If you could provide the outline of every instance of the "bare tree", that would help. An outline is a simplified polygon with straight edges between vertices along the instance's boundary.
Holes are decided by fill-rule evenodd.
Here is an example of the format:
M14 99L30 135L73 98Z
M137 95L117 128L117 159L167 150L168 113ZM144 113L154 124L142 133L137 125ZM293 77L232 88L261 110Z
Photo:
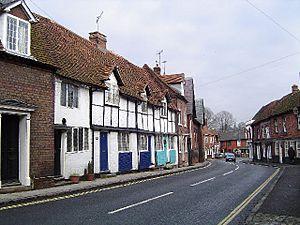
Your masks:
M224 131L228 131L231 127L232 129L236 123L236 121L231 113L227 111L222 111L216 114L215 114L213 122L213 126L216 130L224 132Z
M207 127L213 129L211 128L215 128L213 127L214 121L214 116L215 116L213 112L210 108L206 107L205 110L205 119Z

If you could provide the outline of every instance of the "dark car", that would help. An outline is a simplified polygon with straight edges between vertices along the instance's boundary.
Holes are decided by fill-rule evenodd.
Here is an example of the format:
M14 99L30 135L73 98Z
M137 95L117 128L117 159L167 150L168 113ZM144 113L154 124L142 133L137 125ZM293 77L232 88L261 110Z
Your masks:
M226 162L236 162L236 159L235 154L231 153L227 153L225 157Z

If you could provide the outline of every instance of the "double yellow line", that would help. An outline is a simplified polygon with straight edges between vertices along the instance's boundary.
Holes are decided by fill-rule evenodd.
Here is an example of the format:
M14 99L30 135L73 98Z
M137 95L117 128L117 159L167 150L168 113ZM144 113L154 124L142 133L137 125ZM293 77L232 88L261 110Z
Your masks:
M279 173L280 169L278 168L266 181L262 184L250 195L239 205L226 217L219 223L217 224L220 225L226 225L230 223L254 198L264 189L275 176Z

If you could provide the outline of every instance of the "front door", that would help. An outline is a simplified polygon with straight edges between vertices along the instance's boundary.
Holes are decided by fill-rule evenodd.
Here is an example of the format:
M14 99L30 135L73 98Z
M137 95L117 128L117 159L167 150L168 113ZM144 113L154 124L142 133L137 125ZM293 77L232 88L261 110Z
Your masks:
M54 157L54 175L57 176L61 175L61 131L59 130L55 130L54 138L55 142Z
M1 123L1 179L3 183L12 182L18 181L19 175L19 117L12 115L4 115L3 113Z
M100 171L108 171L108 133L106 132L101 132L100 135Z

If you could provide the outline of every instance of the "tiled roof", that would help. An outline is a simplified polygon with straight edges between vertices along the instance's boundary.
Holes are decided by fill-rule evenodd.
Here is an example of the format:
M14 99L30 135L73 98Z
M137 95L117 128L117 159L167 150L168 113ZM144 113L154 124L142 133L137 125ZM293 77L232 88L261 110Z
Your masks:
M298 91L294 93L291 93L285 96L278 100L273 101L266 105L261 108L256 114L253 118L254 122L253 124L255 124L259 122L267 119L271 117L286 113L287 112L292 111L294 107L300 107L300 91Z
M5 8L11 4L20 0L0 0L0 10L1 10Z
M145 64L143 67L147 73L147 77L149 82L149 86L152 91L151 95L149 99L151 103L156 105L160 105L160 101L167 95L169 102L168 106L176 111L177 109L176 99L179 98L186 102L186 99L177 92L170 87L167 83L162 80L160 76L155 73L149 66Z
M185 78L185 74L183 73L179 73L181 74L177 74L161 75L160 78L163 79L166 83L170 84L174 84L184 82Z
M115 67L114 63L110 58L105 56L107 52L98 49L89 41L79 36L53 21L38 15L34 15L39 19L39 22L32 24L32 32L31 53L37 60L60 68L61 69L57 72L62 76L86 83L100 86L104 86L103 81L107 79Z
M243 129L234 129L236 130L231 130L224 132L220 133L219 135L219 139L220 141L224 141L237 140L246 139L245 133Z

